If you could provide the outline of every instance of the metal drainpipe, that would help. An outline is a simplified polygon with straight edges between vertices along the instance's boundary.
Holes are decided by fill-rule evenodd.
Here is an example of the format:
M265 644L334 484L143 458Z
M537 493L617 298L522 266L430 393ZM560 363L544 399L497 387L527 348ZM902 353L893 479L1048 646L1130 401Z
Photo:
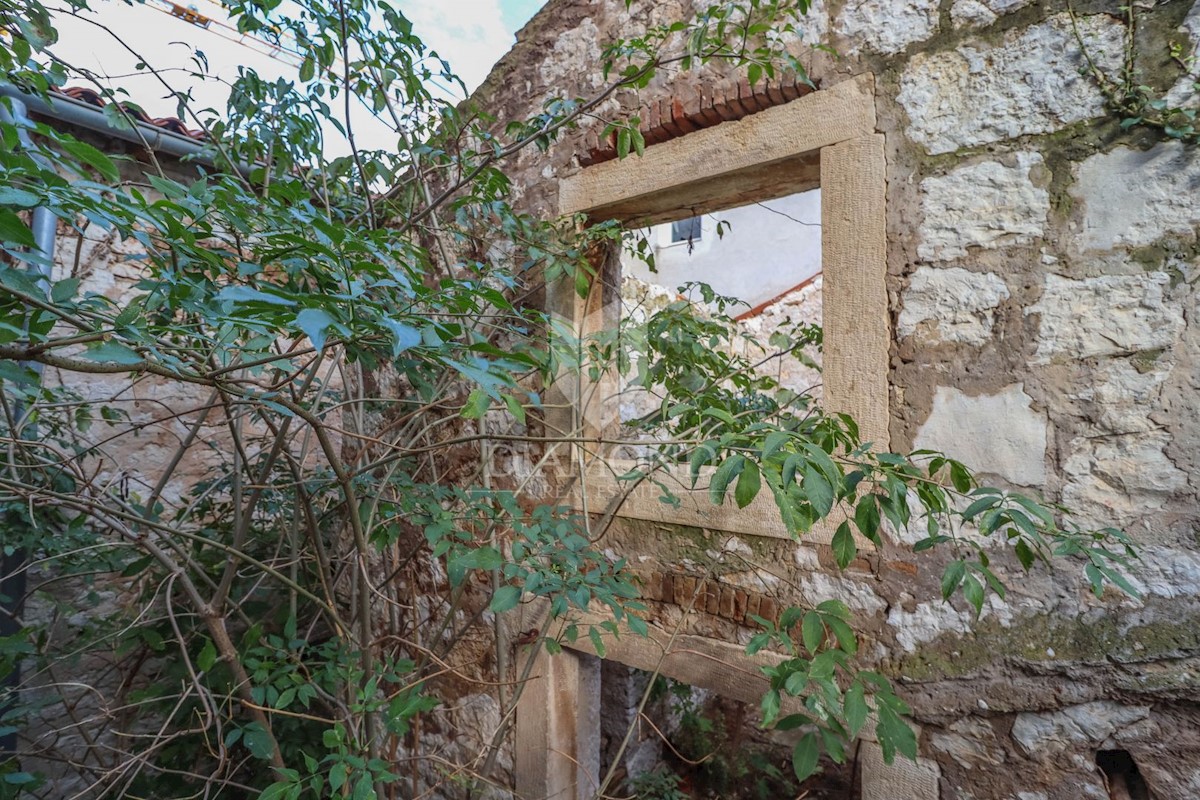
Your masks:
M10 553L5 552L0 563L0 636L8 637L20 633L24 598L27 588L27 553L22 549ZM49 208L38 206L32 212L31 227L37 253L43 257L37 267L38 284L49 298L58 221ZM0 122L16 125L20 144L31 151L33 146L26 129L33 125L27 114L26 106L20 98L10 97L11 110L0 102ZM0 757L15 755L17 751L17 732L0 736ZM20 684L20 665L18 661L12 673L4 678L3 687L15 692ZM23 438L36 438L36 424L32 423L20 431ZM43 369L41 364L28 364L37 375L40 384ZM20 419L25 411L18 404L14 409L15 418ZM14 699L0 706L0 712L7 711Z

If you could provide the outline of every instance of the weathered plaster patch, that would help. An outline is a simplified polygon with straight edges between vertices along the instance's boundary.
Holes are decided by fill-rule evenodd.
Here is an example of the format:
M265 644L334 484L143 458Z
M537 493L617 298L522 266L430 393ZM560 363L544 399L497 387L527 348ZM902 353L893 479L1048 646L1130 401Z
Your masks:
M1086 205L1079 245L1085 250L1109 250L1119 246L1138 247L1151 244L1167 233L1193 233L1200 220L1200 205L1195 201L1200 189L1200 161L1194 149L1179 142L1165 142L1143 152L1123 147L1090 157L1080 165L1077 183L1071 193Z
M957 267L944 269L921 267L914 272L903 298L903 307L898 320L898 332L901 337L919 335L922 340L930 343L953 342L978 346L986 343L991 337L994 321L994 310L1011 295L1003 280L993 273L976 273Z
M898 604L893 605L888 614L888 624L895 633L898 644L907 652L915 652L920 645L931 642L948 633L969 634L976 621L970 610L959 610L950 604L942 601L917 603L912 611L906 611ZM980 619L989 619L1003 627L1008 627L1014 619L1013 609L1003 600L993 594L986 599Z
M1009 385L996 394L971 396L953 387L938 386L932 411L914 439L914 446L942 451L976 469L985 469L1016 485L1041 486L1046 478L1047 421L1045 414L1031 409L1032 398L1024 392L1023 383Z
M898 99L908 113L910 137L932 153L943 153L1020 136L1051 132L1072 123L1103 114L1103 97L1090 79L1079 73L1083 60L1067 14L1061 14L1021 31L1008 34L999 46L968 42L949 52L915 55L902 77ZM1119 68L1123 36L1121 24L1108 14L1080 18L1079 29L1096 63L1105 70Z
M1077 358L1127 354L1170 347L1184 326L1183 314L1176 305L1166 302L1165 294L1171 278L1164 272L1153 272L1137 275L1103 276L1075 280L1051 274L1046 276L1043 294L1039 301L1025 310L1026 315L1040 314L1035 363L1047 363L1056 357Z
M1162 508L1169 497L1187 487L1187 473L1177 468L1163 451L1170 442L1169 434L1160 430L1147 433L1091 438L1078 437L1070 442L1062 468L1067 481L1062 490L1063 503L1070 507L1080 522L1097 528L1116 525L1126 526Z
M1135 737L1138 733L1144 735L1151 724L1148 720L1150 709L1144 706L1125 706L1109 701L1096 701L1045 714L1023 713L1018 715L1012 729L1012 737L1028 755L1043 758L1054 755L1076 744L1102 744L1118 734L1122 741Z
M920 183L924 216L918 253L923 260L946 260L964 257L970 248L993 249L1008 245L1027 244L1042 235L1050 205L1049 192L1038 183L1045 177L1043 159L1039 153L1017 153L1012 166L996 161L987 161L958 168L945 175L927 178Z
M839 15L835 28L838 34L850 40L846 52L852 54L858 52L864 47L885 54L893 54L901 51L910 45L928 39L937 27L939 2L934 0L862 0L849 4Z
M805 603L814 606L827 599L838 599L855 613L870 617L885 607L887 603L874 592L868 584L850 579L844 575L832 576L823 572L816 572L803 576L799 581L801 593Z

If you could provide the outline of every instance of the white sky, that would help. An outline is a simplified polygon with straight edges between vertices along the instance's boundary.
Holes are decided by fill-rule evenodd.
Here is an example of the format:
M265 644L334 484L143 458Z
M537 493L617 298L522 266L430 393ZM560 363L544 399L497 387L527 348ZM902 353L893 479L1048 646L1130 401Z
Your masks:
M207 55L210 74L227 82L236 78L238 65L252 68L264 77L296 79L295 59L287 63L271 58L262 43L239 38L235 32L215 25L207 30L171 16L160 0L131 5L119 0L92 0L93 13L87 16L104 27L60 14L57 19L60 38L54 53L75 65L109 77L110 87L127 91L127 97L155 117L177 115L177 105L157 78L135 67L141 58L161 72L174 88L193 91L193 110L224 109L229 89L215 81L199 81L184 74L193 67L193 48ZM399 0L397 5L414 22L414 32L451 65L471 90L483 81L493 64L512 47L515 32L542 4L545 0ZM353 118L359 147L386 149L394 147L393 136L364 109ZM227 18L216 0L179 0L218 22ZM346 150L331 140L326 148L332 155ZM118 36L137 53L136 57L118 41Z

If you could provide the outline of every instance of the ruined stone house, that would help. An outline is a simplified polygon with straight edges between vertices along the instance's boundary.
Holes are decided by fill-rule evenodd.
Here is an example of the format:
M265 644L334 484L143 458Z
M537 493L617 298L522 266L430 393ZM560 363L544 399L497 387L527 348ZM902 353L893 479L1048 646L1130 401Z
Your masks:
M800 289L809 303L818 287L824 328L823 403L858 417L866 438L900 451L936 447L990 473L991 480L1068 504L1092 524L1126 527L1143 548L1134 576L1145 597L1093 596L1071 562L1026 574L997 556L1012 590L1006 603L992 599L978 622L964 606L939 601L940 556L913 555L906 532L838 573L821 531L797 545L761 499L740 512L689 496L677 509L660 503L657 492L634 492L604 546L632 559L651 609L652 639L610 641L603 661L586 644L542 663L518 710L510 770L518 797L589 798L601 766L604 729L628 720L630 668L655 669L674 630L662 673L735 700L756 704L764 685L742 647L754 631L751 616L772 617L782 606L839 597L857 613L868 657L897 681L920 727L921 762L886 765L869 740L859 754L862 798L1013 800L1200 797L1200 708L1196 704L1200 619L1195 463L1200 457L1196 278L1200 273L1200 154L1141 127L1123 128L1083 68L1080 40L1102 70L1120 69L1127 23L1116 4L1080 3L1074 13L1058 0L865 0L817 4L792 46L808 65L815 89L792 76L752 86L731 71L667 72L638 95L618 95L544 152L525 151L506 166L523 208L547 216L578 213L637 226L678 222L820 188L821 281ZM646 24L676 19L703 4L680 1L627 5L621 0L550 0L475 96L503 122L530 117L551 97L590 96L604 83L597 66L603 45ZM1166 0L1142 11L1138 47L1146 77L1178 103L1195 102L1187 76L1166 55L1173 41L1187 54L1200 50L1200 7L1191 0ZM604 122L635 113L643 120L646 154L621 160L600 133ZM614 323L613 308L594 315L567 291L550 294L551 309L583 328ZM463 703L456 723L490 733L495 707ZM98 268L86 276L97 291L123 291L122 276ZM99 240L84 263L121 265ZM587 488L601 502L617 490L599 474ZM580 409L600 427L613 422L611 408ZM514 614L513 636L533 623ZM838 57L811 48L831 43Z
M739 513L698 498L675 509L657 502L657 492L633 493L607 543L641 572L659 643L683 624L661 668L670 677L753 703L761 691L740 648L750 635L749 615L838 596L859 614L872 658L899 683L920 726L921 762L886 766L869 742L860 759L863 798L1014 800L1200 796L1200 707L1196 706L1200 557L1197 542L1197 299L1200 157L1194 149L1113 116L1086 64L1115 74L1127 46L1126 16L1115 5L963 0L817 3L792 45L807 63L816 90L785 78L753 85L719 68L661 74L641 93L614 97L587 123L563 136L544 153L524 152L507 167L524 208L546 215L579 214L641 227L821 188L825 404L858 417L866 438L899 451L936 447L985 471L1001 486L1021 487L1073 507L1088 524L1124 526L1143 549L1134 576L1144 598L1093 597L1071 563L1022 575L1014 562L1002 568L1014 588L1006 602L991 599L980 620L938 599L939 558L915 557L906 547L906 532L838 575L819 535L796 545L758 502ZM602 663L586 649L548 661L518 708L515 779L519 796L587 797L600 765L599 729L627 667L654 668L662 652L641 641L612 642ZM618 0L550 0L475 96L503 122L535 115L547 98L590 96L604 83L597 64L604 44L643 25L679 18L694 4L664 1L639 15ZM1166 55L1174 42L1185 56L1200 47L1200 5L1174 0L1142 9L1134 45L1144 77L1180 104L1192 100L1191 79ZM643 156L616 160L613 143L599 136L605 121L638 114L648 146ZM565 293L550 296L552 308L585 329L613 322ZM616 489L597 476L587 490L601 500ZM605 410L579 409L603 426ZM832 44L837 57L811 49L817 42Z

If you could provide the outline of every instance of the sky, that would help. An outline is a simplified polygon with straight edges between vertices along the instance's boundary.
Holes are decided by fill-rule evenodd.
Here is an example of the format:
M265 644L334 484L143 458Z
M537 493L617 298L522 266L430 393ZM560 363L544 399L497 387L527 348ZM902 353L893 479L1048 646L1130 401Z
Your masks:
M235 79L239 64L251 67L264 77L296 78L296 63L284 53L272 57L269 46L243 37L217 24L205 29L171 16L163 0L149 0L131 5L119 0L92 0L88 21L61 15L57 18L60 40L54 51L75 65L109 77L110 87L125 90L128 97L154 117L177 115L177 104L157 78L135 68L140 59L160 70L177 88L193 90L193 109L223 108L228 92L217 82L201 82L187 77L184 71L193 68L193 50L200 50L207 58L210 72L227 82ZM493 64L513 46L515 33L544 4L545 0L396 0L396 5L413 21L415 33L452 66L470 91L482 82ZM360 147L389 149L395 144L387 130L364 111L354 123ZM176 0L219 22L226 19L217 0ZM335 155L341 148L334 144L329 147Z

